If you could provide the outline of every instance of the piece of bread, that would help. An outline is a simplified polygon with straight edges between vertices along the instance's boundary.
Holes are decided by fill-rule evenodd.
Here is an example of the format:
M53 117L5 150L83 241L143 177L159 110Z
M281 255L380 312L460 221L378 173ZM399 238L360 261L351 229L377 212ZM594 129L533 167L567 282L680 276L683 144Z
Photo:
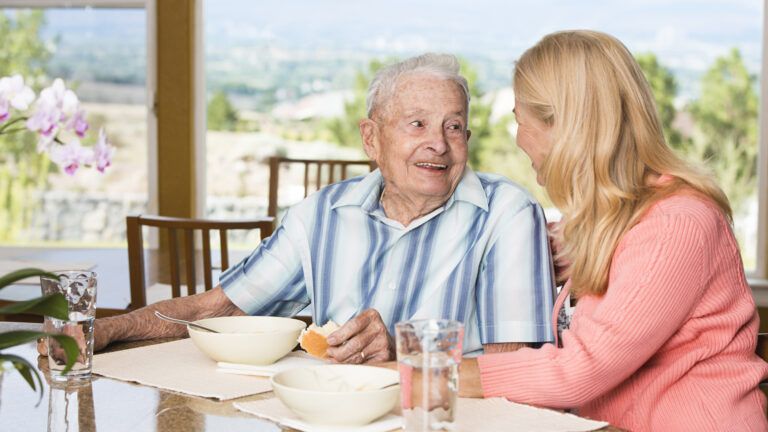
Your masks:
M332 332L336 331L340 326L333 321L328 321L324 326L320 327L316 326L313 322L307 329L303 330L298 339L301 348L311 355L320 358L325 358L328 345L326 339Z

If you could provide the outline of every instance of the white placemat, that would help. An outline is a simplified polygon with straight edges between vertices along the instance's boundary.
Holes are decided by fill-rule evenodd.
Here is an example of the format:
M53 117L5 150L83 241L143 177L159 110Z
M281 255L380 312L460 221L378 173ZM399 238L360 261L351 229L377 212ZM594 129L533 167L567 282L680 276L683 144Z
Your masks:
M296 351L290 353L273 364L264 366L218 362L218 366L217 371L223 373L249 375L268 377L285 370L301 367L319 365L325 364L326 362L316 358L302 351Z
M88 263L64 263L40 261L21 260L9 259L2 259L0 262L0 276L24 268L39 268L46 271L69 270L92 270L96 264ZM30 277L14 283L19 284L40 285L39 277Z
M275 397L256 401L244 402L237 402L232 405L243 411L274 422L283 426L306 432L345 432L349 431L368 432L384 432L401 429L402 425L402 417L390 413L365 426L346 427L336 426L328 426L314 425L304 422L278 399Z
M216 373L217 363L198 350L190 339L182 340L107 353L95 355L93 361L93 373L110 378L142 384L182 393L225 400L272 391L268 379L260 377Z
M458 430L465 431L481 430L486 431L507 431L511 428L516 431L539 432L573 432L592 431L608 426L608 423L590 420L569 414L547 409L538 408L527 405L511 402L503 398L478 399L466 398L458 398L457 416Z
M501 398L482 399L458 398L455 431L482 431L487 432L511 430L533 432L581 432L592 431L605 427L608 423L589 420L572 415L511 402ZM243 411L302 431L311 432L342 431L346 430L338 427L326 427L307 424L275 397L263 400L233 403L235 407ZM380 432L399 429L402 421L401 417L390 414L362 428L347 429L374 432Z

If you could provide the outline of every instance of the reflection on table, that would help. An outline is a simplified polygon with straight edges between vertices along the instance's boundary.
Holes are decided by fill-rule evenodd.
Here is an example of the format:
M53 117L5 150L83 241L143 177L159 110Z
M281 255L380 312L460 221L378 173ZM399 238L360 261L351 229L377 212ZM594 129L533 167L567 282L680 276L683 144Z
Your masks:
M95 376L91 381L79 386L52 386L46 376L41 402L36 406L38 394L31 389L18 373L10 372L2 375L0 383L0 424L3 431L111 431L224 431L228 432L249 431L281 431L280 427L272 423L238 411L232 404L236 401L247 401L272 397L272 392L223 402L165 391L155 388ZM37 364L43 373L47 373L47 358L38 357L34 343L24 345L3 351L19 355ZM39 329L40 325L0 322L0 332L16 329ZM110 349L124 349L169 340L165 339L134 343L117 344Z

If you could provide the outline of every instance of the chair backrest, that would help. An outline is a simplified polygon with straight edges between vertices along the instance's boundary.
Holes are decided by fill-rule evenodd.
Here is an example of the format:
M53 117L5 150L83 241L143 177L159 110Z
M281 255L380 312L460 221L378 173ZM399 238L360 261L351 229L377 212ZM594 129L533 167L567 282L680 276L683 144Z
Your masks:
M757 343L756 348L756 354L765 360L768 361L768 333L758 333Z
M285 164L296 164L303 165L303 173L304 197L328 184L347 179L347 168L350 166L365 166L371 171L375 170L377 166L375 162L368 160L342 160L324 159L320 160L310 159L293 159L274 156L269 158L270 175L269 188L269 193L268 216L277 217L278 209L278 196L280 167Z
M196 237L195 232L200 231L202 238L202 272L206 291L213 289L211 251L211 231L218 231L220 239L220 252L221 272L229 268L229 253L227 231L232 230L249 230L258 229L262 240L271 235L274 228L274 218L268 217L255 220L231 221L176 218L159 216L138 215L126 217L130 277L131 299L130 309L136 309L147 305L143 236L142 227L147 226L156 228L167 233L168 258L172 297L181 297L180 248L180 235L184 237L184 248L183 261L185 269L184 275L187 288L187 295L195 293L197 289L196 280ZM158 268L165 269L161 262Z

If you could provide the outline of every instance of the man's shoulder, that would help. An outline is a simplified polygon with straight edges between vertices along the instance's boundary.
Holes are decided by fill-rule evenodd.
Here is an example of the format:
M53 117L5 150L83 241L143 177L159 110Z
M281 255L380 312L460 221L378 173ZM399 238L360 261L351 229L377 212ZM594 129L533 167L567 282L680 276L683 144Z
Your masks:
M526 188L511 180L501 175L488 173L475 172L487 196L490 210L513 207L520 209L529 206L534 205L538 206L539 204Z

